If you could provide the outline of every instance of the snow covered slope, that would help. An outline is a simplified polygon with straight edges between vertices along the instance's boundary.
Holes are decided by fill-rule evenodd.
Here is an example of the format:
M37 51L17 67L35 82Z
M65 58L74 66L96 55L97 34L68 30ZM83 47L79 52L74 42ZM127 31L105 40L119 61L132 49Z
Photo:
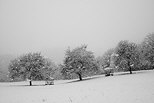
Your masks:
M34 82L34 86L29 87L27 82L5 83L1 83L0 86L0 103L154 103L154 71L147 71L145 72L140 72L136 74L129 75L118 75L110 77L107 77L101 76L85 80L80 82L76 81L55 81L55 85L48 86L44 86L44 82L39 82L39 86L36 82Z

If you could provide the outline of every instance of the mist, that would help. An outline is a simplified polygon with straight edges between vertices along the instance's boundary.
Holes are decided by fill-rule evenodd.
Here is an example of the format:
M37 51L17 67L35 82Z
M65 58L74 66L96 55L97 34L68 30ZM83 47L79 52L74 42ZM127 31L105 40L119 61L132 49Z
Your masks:
M74 48L83 44L88 44L88 49L94 52L96 56L101 55L108 49L115 47L120 40L129 40L137 43L141 42L146 35L154 31L154 0L92 0L0 0L0 55L9 54L16 55L20 55L24 53L33 52L42 52L42 54L52 59L56 62L62 62L65 52L68 47Z

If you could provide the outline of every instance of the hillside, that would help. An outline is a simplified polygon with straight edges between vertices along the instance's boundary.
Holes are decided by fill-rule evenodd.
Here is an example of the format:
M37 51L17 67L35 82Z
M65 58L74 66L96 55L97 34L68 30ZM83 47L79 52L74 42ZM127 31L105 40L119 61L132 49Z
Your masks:
M123 75L119 74L115 76L109 77L100 76L89 79L79 82L74 80L68 81L55 81L55 85L48 86L44 86L44 82L40 82L38 86L37 82L34 83L35 86L28 86L28 82L3 83L0 84L0 103L154 103L154 71L144 71L146 72L141 72L134 74Z

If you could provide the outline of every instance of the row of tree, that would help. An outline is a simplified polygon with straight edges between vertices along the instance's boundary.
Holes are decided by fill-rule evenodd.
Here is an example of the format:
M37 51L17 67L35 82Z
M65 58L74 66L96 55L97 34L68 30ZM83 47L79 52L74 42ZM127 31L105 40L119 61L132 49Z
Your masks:
M115 62L114 62L116 70L119 71L130 71L130 74L132 74L132 70L146 70L153 69L154 67L154 34L148 34L140 44L137 44L132 42L126 41L128 40L120 41L118 44L114 49L111 49L106 52L105 52L103 56L97 58L97 60L99 64L103 68L108 67L110 64L110 60L112 53L117 54Z
M85 45L75 48L71 50L70 48L66 50L66 53L64 59L63 64L57 65L49 59L45 58L40 54L42 53L29 53L21 56L11 61L10 65L9 66L9 77L13 80L24 80L28 79L30 81L30 85L32 85L32 80L45 80L49 78L50 77L52 77L56 79L69 79L76 78L78 77L81 81L83 76L89 76L103 73L104 68L109 67L111 64L111 57L115 56L114 57L114 63L113 60L115 70L120 71L130 71L130 75L131 74L133 70L152 69L153 69L154 65L154 34L150 34L145 37L145 38L140 44L136 44L132 42L126 41L128 40L120 41L118 44L115 48L111 49L110 49L106 52L102 56L95 58L93 52L87 50L87 46ZM115 55L112 54L117 54Z

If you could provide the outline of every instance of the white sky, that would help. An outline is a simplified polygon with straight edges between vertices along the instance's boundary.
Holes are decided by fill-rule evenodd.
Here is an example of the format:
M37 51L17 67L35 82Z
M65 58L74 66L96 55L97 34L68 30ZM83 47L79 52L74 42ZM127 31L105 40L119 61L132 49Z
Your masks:
M68 47L74 48L83 44L87 44L89 49L94 52L96 56L104 54L102 53L110 48L115 47L120 40L129 40L135 42L139 42L149 33L154 32L154 0L0 0L0 54L16 54L18 55L29 52L41 51L43 55L49 56L53 61L58 62L62 62L65 51Z

